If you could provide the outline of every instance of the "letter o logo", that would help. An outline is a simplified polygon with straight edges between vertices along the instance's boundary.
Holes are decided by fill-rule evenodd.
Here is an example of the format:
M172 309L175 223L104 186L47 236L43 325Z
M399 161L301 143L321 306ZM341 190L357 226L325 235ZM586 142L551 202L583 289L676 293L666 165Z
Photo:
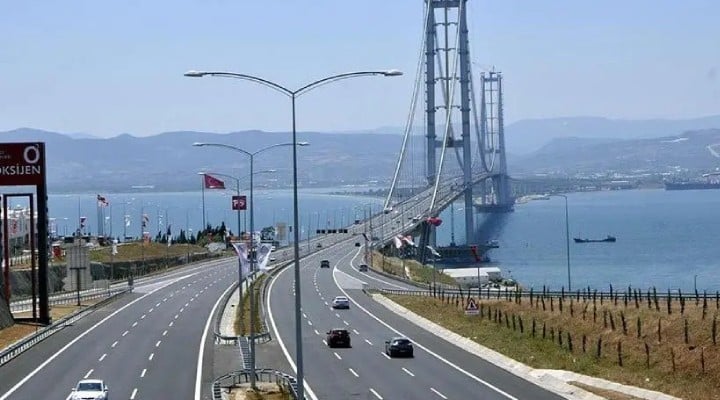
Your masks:
M35 146L29 146L24 149L23 156L24 160L29 164L35 164L39 161L40 157L40 153L39 149Z

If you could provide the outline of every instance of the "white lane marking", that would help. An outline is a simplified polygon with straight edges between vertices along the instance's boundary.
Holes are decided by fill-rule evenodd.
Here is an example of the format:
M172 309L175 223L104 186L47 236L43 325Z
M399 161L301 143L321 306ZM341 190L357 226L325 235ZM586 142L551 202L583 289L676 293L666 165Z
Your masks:
M383 397L378 394L373 388L370 388L369 390L377 399L382 400L383 400Z
M118 343L118 341L115 341L111 346L112 348L116 347L116 346Z
M353 329L353 332L358 335L359 335L359 332L355 329Z
M447 397L443 394L437 390L431 387L430 390L439 396L443 399L447 400Z
M142 378L144 377L147 371L147 369L143 369L140 376Z
M154 308L151 308L148 310L148 314L149 313L153 312Z
M130 397L130 400L134 400L138 390L137 388L134 388Z
M359 377L359 376L352 368L348 368L348 369L355 377Z
M180 313L182 313L184 311L184 307L180 309Z
M283 353L288 361L294 373L297 373L297 367L293 359L290 355L286 347L282 338L279 334L276 323L274 319L270 300L274 284L277 280L286 270L289 270L293 268L286 268L282 271L281 271L271 280L267 290L268 295L267 296L266 303L268 314L274 334L274 336L277 340ZM303 385L306 391L306 394L313 400L319 400L308 384L306 379L303 379ZM200 400L198 391L198 395L195 400Z
M127 335L129 332L127 329L122 335L123 337Z
M335 313L336 317L339 318L340 318L340 315L337 313Z
M161 303L159 301L156 305L156 307L159 307Z
M159 347L161 343L161 340L158 340L156 343L155 347Z
M401 369L406 373L412 377L416 376L412 373L412 372L407 369L403 367Z
M316 328L314 331L316 335L319 335L320 334L318 330Z
M154 357L154 353L151 353L149 357L148 356L148 361L151 361Z
M194 400L201 400L201 386L203 366L202 362L204 356L205 344L210 326L214 315L220 303L229 290L234 288L235 283L233 282L218 298L210 312L200 341L196 371L196 378ZM277 331L276 336L277 338Z
M185 307L188 307L189 306L189 302L187 302L186 304L185 302Z
M163 302L166 302L167 301L167 297L165 298L163 298Z
M342 360L341 356L336 352L334 352L335 357L339 360Z
M307 318L307 316L304 312L303 314L303 318Z
M146 316L144 313L141 317L141 319L144 319Z
M509 399L514 400L519 400L519 399L486 381L474 375L462 368L429 349L393 327L362 306L347 293L339 284L333 270L333 280L339 290L352 302L360 309L372 318L399 336L409 338L413 341L415 345L442 362L471 379L482 384ZM353 258L353 261L360 253L358 250L356 254Z
M349 323L347 321L343 320L343 323L347 326L349 326Z
M162 334L162 336L166 336L168 332L169 331L165 330L164 331Z
M322 339L322 341L327 347L327 341L324 339Z
M91 369L84 375L83 379L87 379L92 373L94 370L95 369Z
M380 354L382 354L385 358L390 359L392 359L384 352L380 352Z
M312 326L312 322L310 320L306 321L308 322L308 325Z
M172 321L167 325L170 327L172 327L174 323L174 321Z
M136 327L138 324L137 320L136 323L135 321L132 325L132 327Z
M329 306L328 302L326 301L323 303L327 306Z
M98 362L101 362L106 358L107 354L108 353L104 353L99 359Z
M175 319L177 319L179 316L179 314L176 314L174 318Z
M372 346L373 345L371 341L367 339L365 339L365 342Z

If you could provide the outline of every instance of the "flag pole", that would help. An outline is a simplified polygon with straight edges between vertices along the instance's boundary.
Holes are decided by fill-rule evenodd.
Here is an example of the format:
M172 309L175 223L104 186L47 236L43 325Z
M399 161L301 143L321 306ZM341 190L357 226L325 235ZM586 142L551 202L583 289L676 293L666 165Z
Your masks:
M205 229L206 227L206 221L205 200L205 181L206 177L205 174L202 174L202 187L201 185L202 191L202 219L203 223L201 231Z

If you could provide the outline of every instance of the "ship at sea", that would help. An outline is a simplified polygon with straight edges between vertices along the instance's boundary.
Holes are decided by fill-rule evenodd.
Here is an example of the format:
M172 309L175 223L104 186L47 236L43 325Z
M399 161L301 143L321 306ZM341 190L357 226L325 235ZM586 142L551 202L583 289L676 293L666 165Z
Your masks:
M453 245L442 247L436 249L441 256L433 261L438 267L447 268L459 268L473 266L479 263L489 263L490 259L487 254L488 251L499 246L496 240L491 240L486 243L474 245Z

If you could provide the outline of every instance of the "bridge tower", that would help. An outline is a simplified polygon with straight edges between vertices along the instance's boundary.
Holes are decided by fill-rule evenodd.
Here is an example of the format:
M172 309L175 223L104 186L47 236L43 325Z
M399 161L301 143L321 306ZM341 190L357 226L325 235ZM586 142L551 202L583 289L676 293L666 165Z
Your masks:
M481 73L481 121L480 125L483 169L490 173L491 178L479 186L480 204L474 204L477 212L507 212L512 211L514 202L512 195L507 168L504 133L502 73L493 70L486 73Z
M425 0L427 8L425 35L425 87L426 109L426 176L429 184L435 182L439 170L437 161L438 149L455 148L463 175L466 242L471 244L474 239L474 224L472 178L472 151L470 118L471 114L471 79L468 30L467 25L467 0ZM452 81L459 81L459 88L461 132L458 139L454 133L453 120L450 116L453 108L459 107L454 102L456 88ZM438 140L436 133L436 114L439 109L444 109L444 121L440 121L440 126L447 130L442 137L447 139ZM436 92L441 94L441 102L436 102ZM457 18L451 20L452 15Z

